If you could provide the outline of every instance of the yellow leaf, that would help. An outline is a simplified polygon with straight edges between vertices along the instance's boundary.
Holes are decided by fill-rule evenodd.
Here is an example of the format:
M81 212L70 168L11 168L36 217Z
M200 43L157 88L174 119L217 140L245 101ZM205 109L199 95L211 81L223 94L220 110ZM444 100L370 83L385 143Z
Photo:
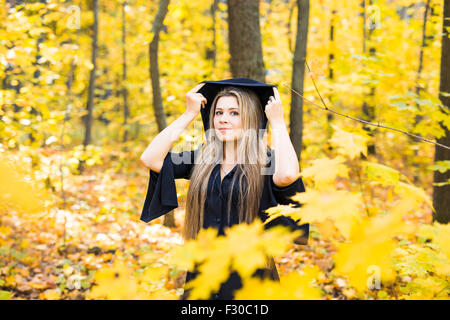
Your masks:
M330 218L327 218L327 219L319 223L315 223L318 228L320 233L323 237L327 239L334 238L336 234L336 229L334 224Z
M6 226L0 226L0 234L5 235L3 236L8 236L11 232L12 231L10 227Z
M202 229L197 236L197 240L190 240L185 242L183 246L177 247L169 254L168 259L168 264L177 266L182 269L194 269L194 261L202 261L206 258L207 254L211 248L213 242L217 236L217 230L213 228L209 228L207 229Z
M7 287L11 287L15 285L16 283L16 279L14 275L10 275L5 278L5 283ZM17 282L18 283L21 281Z
M449 274L450 276L450 262L449 260L445 260L443 261L439 260L434 263L434 265L436 274L440 275L438 276L447 277Z
M399 182L400 177L400 173L396 170L387 166L378 163L374 163L366 161L364 161L365 167L365 172L367 175L369 180L372 180L379 183L384 186L388 186L392 185L396 186Z
M132 276L131 270L122 261L116 260L112 266L104 267L95 273L95 281L96 283L86 297L89 299L104 299L119 300L138 299L142 298L138 295L136 281Z
M61 295L58 289L54 290L47 290L40 294L39 297L40 299L45 300L59 300L61 299Z
M229 248L234 248L234 253L233 265L240 274L244 277L250 276L257 267L262 267L265 263L265 258L262 249L259 244L259 236L261 232L261 225L256 223L250 225L242 224L238 225L234 228L229 230L228 236L226 242L226 246L225 250L229 251Z
M147 267L144 271L140 278L142 281L149 282L156 282L160 280L165 276L166 276L168 271L166 267L160 266L158 267Z
M337 176L348 177L348 168L342 163L346 160L342 157L338 156L333 159L327 158L327 157L311 161L312 165L302 171L302 176L306 178L312 178L314 182L316 189L330 189L334 180Z
M186 289L194 289L190 292L189 299L208 299L210 295L213 291L218 291L221 283L227 279L229 274L230 260L229 256L220 252L217 250L212 250L209 254L207 261L200 265L199 269L200 273L194 280L188 282L185 286Z
M294 271L285 276L281 277L279 282L268 280L262 280L258 278L248 278L244 280L243 287L235 292L235 300L275 300L284 299L289 300L308 299L308 300L321 298L322 294L321 290L314 285L314 282L321 272L317 266L304 268L302 274Z
M342 243L338 245L335 260L335 272L342 275L346 275L351 285L360 291L377 288L378 284L382 282L392 281L395 277L395 272L390 263L390 253L395 247L395 242L391 240L384 241L379 243L371 243L367 240L359 243Z
M358 228L353 228L349 243L341 243L337 244L337 251L335 257L335 271L339 274L347 276L351 285L359 291L376 288L382 282L389 282L395 279L395 271L390 261L392 252L396 247L396 242L392 240L393 236L399 233L406 232L411 232L411 227L403 222L402 217L411 207L411 203L406 200L402 200L397 202L392 211L388 214L376 216L372 218L364 218Z
M413 203L413 207L417 207L423 203L424 201L431 207L433 211L435 211L430 198L426 192L422 189L409 184L403 182L399 182L395 187L395 192L399 194L402 198L407 199L408 199Z
M342 155L347 155L351 160L358 156L362 153L367 156L367 144L369 137L364 133L348 132L334 125L331 125L335 130L331 139L330 138L330 142L333 146L337 148L337 152Z
M22 212L37 212L42 210L44 206L43 201L47 196L44 190L36 187L34 181L28 177L26 177L26 172L24 168L22 168L20 163L13 164L12 161L7 159L0 155L0 181L8 181L8 183L0 184L0 209L2 208L6 210L10 209L19 210Z
M339 190L332 192L321 192L314 190L308 190L308 191L294 195L292 199L303 204L302 207L296 209L291 215L294 220L299 219L304 223L313 222L322 222L329 218L333 219L335 221L335 225L344 237L349 238L352 229L358 225L361 219L359 213L362 207L362 200L360 194L354 194L347 191Z
M47 288L48 286L48 285L44 283L32 282L27 284L29 285L29 286L35 289L41 290Z
M434 222L434 227L435 227L437 231L437 235L435 239L435 242L439 245L442 252L446 255L449 260L450 258L450 224L441 224L437 222Z
M202 240L210 237L203 235L208 231L201 230L198 237L200 243L196 248L190 247L191 253L196 253L201 247L203 251L201 256L204 260L194 260L202 262L197 270L201 273L193 280L188 282L185 287L186 290L193 289L190 293L189 299L205 299L209 297L212 292L219 290L220 284L226 280L232 271L237 271L243 280L247 278L258 268L264 267L266 263L266 255L281 254L289 245L293 245L294 238L299 236L300 232L287 232L287 228L281 226L277 226L266 230L263 229L263 223L257 219L251 224L239 224L225 230L226 236L222 236L209 239L208 244L202 244ZM183 256L178 253L178 257Z

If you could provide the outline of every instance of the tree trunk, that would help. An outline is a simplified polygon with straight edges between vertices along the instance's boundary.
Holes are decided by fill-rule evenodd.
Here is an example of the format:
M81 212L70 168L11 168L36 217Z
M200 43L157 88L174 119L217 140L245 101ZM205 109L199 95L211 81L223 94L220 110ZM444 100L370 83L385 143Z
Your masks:
M329 73L329 80L332 84L334 80L334 73L333 64L335 57L335 52L334 54L335 46L335 25L337 10L333 9L332 14L330 26L330 39L329 37L330 44L329 61L328 65ZM327 111L327 141L330 141L333 131L331 125L334 119L333 113ZM330 104L333 105L334 99L334 95L330 92L329 97ZM329 143L328 148L329 152L332 150L332 146Z
M294 52L294 50L292 42L292 36L293 32L291 23L293 14L295 10L294 10L297 6L296 2L292 2L292 3L289 7L289 12L288 19L286 27L287 31L287 35L288 45L289 52L293 54Z
M98 0L93 0L93 4L94 22L92 28L92 51L91 62L93 66L90 72L87 103L87 115L83 115L83 119L85 127L85 135L83 144L85 148L90 144L92 139L91 134L93 118L94 97L95 81L96 64L98 45L97 46L98 36Z
M228 36L230 56L230 69L233 77L247 77L258 81L265 82L265 69L263 57L260 28L259 0L248 0L244 1L238 0L228 0Z
M128 98L128 92L127 88L125 84L127 80L127 71L126 48L126 18L125 7L127 6L127 2L125 0L122 5L122 44L123 66L123 70L122 79L124 84L122 90L123 101L124 115L124 129L123 142L126 142L128 139L128 123L127 125L129 115Z
M163 107L161 91L159 79L158 52L159 34L163 26L163 22L168 10L170 0L161 0L159 6L152 28L153 38L149 46L150 66L150 74L152 87L154 115L156 120L159 133L167 126L165 113ZM175 226L174 213L172 211L164 216L163 226L174 228Z
M166 15L168 10L169 0L161 0L160 5L153 24L152 30L153 38L149 46L150 66L150 74L152 87L153 97L153 102L154 114L157 124L159 133L167 126L165 113L163 108L159 77L158 52L159 38L159 34L161 30L163 25L163 21Z
M450 98L448 94L450 91L450 31L450 0L444 0L442 39L440 78L440 82L439 97L445 109L450 110ZM433 205L436 211L433 214L433 221L447 224L450 220L450 184L445 184L447 185L433 187ZM450 160L450 150L437 146L435 148L435 162L440 161ZM436 183L449 181L450 177L450 169L443 173L442 174L437 169L434 173L434 182ZM437 142L445 145L450 146L450 130L441 123L440 124L445 131L445 135L443 137L436 139Z
M292 85L292 89L298 92L303 92L304 86L305 65L309 19L309 0L297 0L298 11L297 18L297 31L294 55L293 58ZM302 137L303 125L303 99L295 94L291 94L290 126L290 138L299 160L301 162Z
M212 19L212 35L213 33L212 40L212 48L207 48L206 55L206 59L212 60L213 68L214 71L216 64L217 49L216 42L216 12L218 8L218 6L219 0L214 0L213 3L210 8L210 11Z
M375 95L375 87L373 84L369 84L370 93L364 95L364 101L362 107L363 120L371 122L375 119L375 108L373 104L374 99ZM366 38L366 5L364 0L363 0L362 4L363 10L363 36L364 34L363 43L363 51L365 54L366 48L366 41L369 41L369 45L371 38L375 26L371 23L369 30L368 36ZM368 147L368 154L376 155L375 145L373 142L369 142ZM375 57L376 48L372 44L369 48L369 57ZM367 125L363 125L363 129L367 131L370 136L373 136L375 131L371 130L370 126ZM369 0L369 5L372 5L373 0ZM362 158L366 158L363 155Z
M418 99L420 99L421 91L427 88L422 88L420 84L421 75L423 67L424 50L427 45L426 39L427 39L426 29L431 0L427 0L426 4L423 18L422 31L422 39L419 54L419 64L416 77L415 86L415 92ZM413 179L415 184L419 183L419 177L421 168L416 161L418 154L418 147L413 150L414 155L411 160L412 166L410 167L415 168ZM414 121L414 127L423 119L423 115L417 114L416 113ZM418 140L411 137L409 138L410 143L413 143ZM420 105L417 102L416 105L417 110L421 109Z

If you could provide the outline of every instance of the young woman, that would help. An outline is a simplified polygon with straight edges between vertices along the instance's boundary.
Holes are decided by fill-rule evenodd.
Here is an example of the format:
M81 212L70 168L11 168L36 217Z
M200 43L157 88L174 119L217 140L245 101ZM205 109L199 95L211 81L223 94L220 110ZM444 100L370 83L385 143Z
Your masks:
M174 178L191 179L187 195L183 236L185 240L194 239L201 228L213 227L218 229L218 235L226 235L226 228L239 223L250 223L257 217L264 221L267 217L265 210L272 206L291 203L300 205L289 198L296 193L306 191L299 173L298 161L284 122L280 97L275 87L247 78L238 78L219 81L205 81L196 86L186 94L187 107L183 114L155 137L141 156L141 160L150 170L150 179L141 219L148 222L178 207ZM196 150L173 153L169 151L182 132L201 112L207 140ZM238 273L233 271L227 281L222 284L219 291L212 294L211 299L233 299L234 291L243 286ZM303 235L294 242L306 245L309 232L309 224L298 225L292 218L281 216L266 224L265 229L280 224L287 226L292 230L303 230ZM257 270L254 275L279 280L274 261L270 258L266 267ZM265 144L260 129L264 130L268 121L272 128L272 140L273 150L269 150ZM187 271L186 282L194 279L198 272ZM188 289L181 299L189 298Z

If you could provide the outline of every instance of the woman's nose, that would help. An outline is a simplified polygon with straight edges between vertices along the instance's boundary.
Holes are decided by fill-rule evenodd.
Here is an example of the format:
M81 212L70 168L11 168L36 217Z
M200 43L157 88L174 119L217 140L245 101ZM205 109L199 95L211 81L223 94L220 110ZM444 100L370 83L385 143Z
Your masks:
M229 122L228 117L229 116L223 115L222 115L219 120L219 122L224 123L225 123Z

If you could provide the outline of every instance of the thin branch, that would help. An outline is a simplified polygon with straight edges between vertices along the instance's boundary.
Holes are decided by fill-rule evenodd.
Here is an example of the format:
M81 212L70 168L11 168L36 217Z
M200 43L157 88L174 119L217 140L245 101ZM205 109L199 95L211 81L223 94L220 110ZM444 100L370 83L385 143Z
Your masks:
M383 128L399 132L406 134L415 138L450 150L450 147L430 140L414 134L398 129L378 124L376 124L357 118L346 115L333 110L327 107L327 106L319 91L313 78L306 60L305 59L305 63L308 69L308 71L311 77L312 81L317 93L319 96L325 108L307 99L301 94L295 90L283 83L281 84L285 87L288 88L294 92L298 95L304 100L321 109L322 110L329 111L341 116L369 125L375 126L376 127Z

